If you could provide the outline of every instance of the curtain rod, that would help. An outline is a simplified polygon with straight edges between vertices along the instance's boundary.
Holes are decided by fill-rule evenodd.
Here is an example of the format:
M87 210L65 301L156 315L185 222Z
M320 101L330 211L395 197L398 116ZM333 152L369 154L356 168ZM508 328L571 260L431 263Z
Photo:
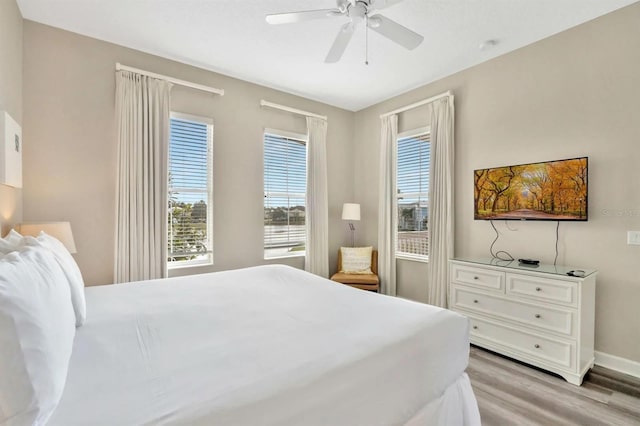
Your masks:
M120 71L120 70L133 72L139 74L154 78L163 80L179 85L203 91L215 94L222 96L224 95L224 90L183 80L147 71L123 65L119 63L116 63L116 71Z
M380 115L380 118L382 118L395 114L407 111L415 108L421 106L428 104L437 100L451 95L451 91L447 91L447 92L440 94L406 106L397 109Z
M282 110L284 111L291 112L297 114L306 116L319 118L327 121L327 116L320 115L302 110L273 103L265 100L260 100L260 106L264 106Z

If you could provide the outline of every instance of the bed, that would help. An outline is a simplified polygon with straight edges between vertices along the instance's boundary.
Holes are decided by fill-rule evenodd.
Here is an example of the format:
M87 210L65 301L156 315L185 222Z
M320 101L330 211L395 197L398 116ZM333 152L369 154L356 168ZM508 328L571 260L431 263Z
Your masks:
M414 424L470 425L480 423L476 402L465 371L469 355L468 322L464 317L447 310L350 288L287 266L275 265L177 278L86 288L87 320L76 332L65 388L60 401L47 425L140 425L173 424L204 425L391 425Z
M81 426L116 425L472 425L481 424L477 406L466 372L469 353L468 320L462 316L444 309L355 289L287 266L271 265L186 277L86 288L74 258L60 241L42 232L36 237L23 236L13 231L0 241L0 424L4 426L45 425Z

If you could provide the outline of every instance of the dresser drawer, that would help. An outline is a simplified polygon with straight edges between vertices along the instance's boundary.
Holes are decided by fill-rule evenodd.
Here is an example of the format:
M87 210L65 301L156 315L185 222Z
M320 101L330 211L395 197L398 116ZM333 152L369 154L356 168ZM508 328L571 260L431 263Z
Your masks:
M576 371L576 348L575 343L562 341L536 335L522 330L480 319L470 316L472 342L479 339L485 346L515 352L523 357L546 364L551 364L564 370Z
M567 306L578 307L577 292L577 282L565 281L507 273L506 276L506 290L507 294L515 295L534 300L544 301L562 304Z
M451 308L481 313L485 315L493 316L543 331L551 331L572 338L576 337L576 316L574 311L568 308L555 308L547 306L536 305L472 291L462 286L452 285Z
M455 282L469 285L487 290L493 291L504 292L504 282L505 276L504 272L490 270L463 265L452 264L452 280Z

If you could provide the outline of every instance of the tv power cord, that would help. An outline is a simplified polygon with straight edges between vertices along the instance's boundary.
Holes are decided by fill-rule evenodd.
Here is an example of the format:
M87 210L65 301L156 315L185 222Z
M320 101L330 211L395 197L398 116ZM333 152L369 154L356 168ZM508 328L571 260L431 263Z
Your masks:
M516 260L511 254L504 250L500 250L494 253L493 248L495 244L499 238L499 233L492 220L490 220L491 225L496 234L496 236L492 243L490 247L490 252L492 257L499 260L507 261L511 261Z

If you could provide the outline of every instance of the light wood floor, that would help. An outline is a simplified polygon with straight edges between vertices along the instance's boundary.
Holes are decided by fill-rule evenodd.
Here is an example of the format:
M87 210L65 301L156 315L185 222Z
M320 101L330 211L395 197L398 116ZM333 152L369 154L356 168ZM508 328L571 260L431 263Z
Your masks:
M586 376L582 386L578 387L568 383L561 378L482 349L472 346L469 366L467 370L479 405L483 426L532 425L640 425L640 379L625 375L597 366Z

